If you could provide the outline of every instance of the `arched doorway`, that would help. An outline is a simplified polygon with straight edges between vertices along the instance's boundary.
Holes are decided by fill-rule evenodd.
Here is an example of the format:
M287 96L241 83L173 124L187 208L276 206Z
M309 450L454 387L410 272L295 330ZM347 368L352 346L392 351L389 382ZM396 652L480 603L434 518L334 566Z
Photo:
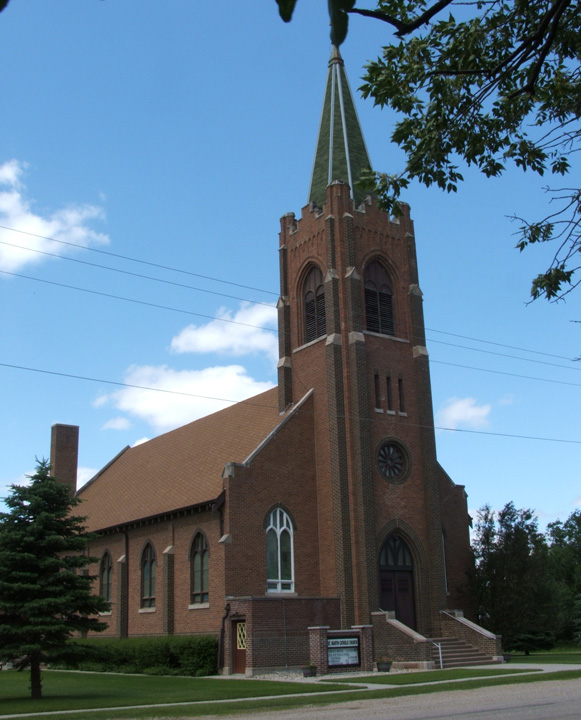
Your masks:
M383 611L395 611L396 619L415 630L416 624L414 598L413 560L410 550L399 534L392 534L385 541L380 552L379 565L380 606Z

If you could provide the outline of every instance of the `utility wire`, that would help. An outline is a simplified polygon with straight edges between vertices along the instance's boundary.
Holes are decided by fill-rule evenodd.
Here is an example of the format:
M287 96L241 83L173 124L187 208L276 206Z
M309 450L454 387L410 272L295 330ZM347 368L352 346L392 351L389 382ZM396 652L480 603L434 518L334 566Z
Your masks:
M208 319L214 321L223 322L257 329L275 333L279 331L275 328L270 328L249 323L244 323L234 320L212 316L182 309L103 292L57 282L2 270L0 273L32 281L72 290L146 306ZM581 367L575 366L566 366L554 363L511 355L447 342L429 338L429 343L435 343L511 359L570 370L581 371ZM476 370L481 368L470 368Z
M225 318L220 318L213 316L177 308L157 304L132 298L125 297L86 288L82 288L44 279L36 278L16 273L0 270L0 273L33 281L86 293L132 303L189 315L222 322L253 328L270 332L277 333L277 329L245 323Z
M183 274L250 290L278 296L277 292L270 291L225 280L166 265L155 263L141 259L112 252L50 237L41 235L18 229L2 225L0 225L0 229L2 229L46 240L68 246L121 259ZM22 248L33 251L37 250L30 248Z
M259 407L275 409L275 405L269 405L254 402L252 398L240 401L224 398L220 398L181 391L177 391L102 379L18 365L0 362L0 366L9 368L61 377L117 386L182 396L200 399L205 399L234 404L244 404ZM460 432L483 435L540 441L565 443L570 444L581 444L581 440L570 440L559 438L552 438L473 430L443 427L434 425L423 425L408 423L406 424L415 427L454 432ZM377 418L367 418L372 421ZM346 420L349 416L343 416Z
M173 267L155 263L138 258L114 253L107 251L53 238L6 226L0 224L0 228L10 231L43 239L79 249L102 254L121 259L184 274L234 286L278 296L276 292L244 285L237 283ZM502 343L498 342L426 327L426 331L447 335L458 338L497 346L511 349L573 362L572 358ZM34 252L42 252L35 249L0 241L3 244ZM96 267L117 271L116 269L97 265ZM52 257L68 259L56 254ZM468 348L478 352L478 348ZM431 342L442 342L432 339ZM148 276L139 276L138 277L148 278ZM205 293L211 291L200 290ZM241 298L232 298L239 300ZM516 358L525 360L525 358Z
M544 382L579 387L581 387L581 383L574 383L550 379L528 376L507 372L483 368L479 368L437 360L431 360L431 362L460 368L474 370L513 377Z
M196 287L172 281L132 272L82 260L39 250L34 250L0 240L0 244L23 249L43 255L60 259L84 265L143 279L196 291L202 292L218 296L245 302L272 307L272 304L260 301L251 300L214 291Z

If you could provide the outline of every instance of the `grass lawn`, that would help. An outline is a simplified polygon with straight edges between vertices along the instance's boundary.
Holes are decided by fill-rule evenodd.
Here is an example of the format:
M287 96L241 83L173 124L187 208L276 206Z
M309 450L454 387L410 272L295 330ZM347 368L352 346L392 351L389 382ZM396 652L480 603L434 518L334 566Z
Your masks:
M576 646L558 646L551 651L533 652L528 656L523 653L511 653L513 662L526 663L539 663L562 664L577 664L581 665L581 648Z
M32 702L28 697L28 678L13 672L0 672L0 718L13 713L29 713L27 720L126 720L161 720L167 718L201 717L207 715L247 714L262 710L283 709L305 706L313 707L356 700L376 699L469 689L492 686L555 680L581 679L581 669L545 674L527 673L511 677L494 675L484 671L486 677L475 677L455 682L442 682L385 689L363 690L351 684L352 691L338 693L339 684L314 684L222 679L141 677L78 673L58 673L46 673L46 700ZM104 708L132 704L153 706L122 710L98 710L89 714L88 708ZM276 695L290 693L316 693L305 696L265 698L264 694ZM216 704L204 702L189 704L193 701L208 700L211 695L224 701ZM62 714L58 712L72 707L87 708L72 713ZM171 706L160 708L153 705L170 701ZM254 698L233 702L231 698L247 698L251 694ZM48 718L41 711L53 711Z
M130 705L145 705L214 700L225 700L297 693L328 692L343 688L338 684L322 686L297 682L287 682L240 679L144 676L115 674L42 671L43 699L33 701L30 696L29 672L5 671L0 673L0 715L94 708L99 707L120 707Z
M478 678L523 673L542 672L536 668L526 669L495 668L491 669L465 669L460 668L456 669L403 673L380 673L368 676L363 676L359 678L349 678L340 681L347 683L385 684L392 685L406 685ZM325 680L322 682L334 682L331 680Z

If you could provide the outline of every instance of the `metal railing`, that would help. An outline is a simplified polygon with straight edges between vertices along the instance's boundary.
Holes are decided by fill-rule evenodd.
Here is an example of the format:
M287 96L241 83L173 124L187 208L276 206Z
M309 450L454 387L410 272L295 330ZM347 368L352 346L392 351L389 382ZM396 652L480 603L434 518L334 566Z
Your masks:
M441 644L436 642L432 641L432 644L436 646L438 649L440 668L440 669L444 669L443 668L442 649Z

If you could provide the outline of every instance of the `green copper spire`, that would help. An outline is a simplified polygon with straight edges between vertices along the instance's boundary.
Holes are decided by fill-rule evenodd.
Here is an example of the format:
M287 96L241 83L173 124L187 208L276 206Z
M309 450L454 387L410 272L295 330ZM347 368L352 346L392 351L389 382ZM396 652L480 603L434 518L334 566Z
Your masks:
M365 197L356 187L362 170L371 166L342 60L338 49L334 47L331 56L321 120L308 200L322 206L326 198L326 187L334 181L339 180L349 184L352 197L358 205Z

